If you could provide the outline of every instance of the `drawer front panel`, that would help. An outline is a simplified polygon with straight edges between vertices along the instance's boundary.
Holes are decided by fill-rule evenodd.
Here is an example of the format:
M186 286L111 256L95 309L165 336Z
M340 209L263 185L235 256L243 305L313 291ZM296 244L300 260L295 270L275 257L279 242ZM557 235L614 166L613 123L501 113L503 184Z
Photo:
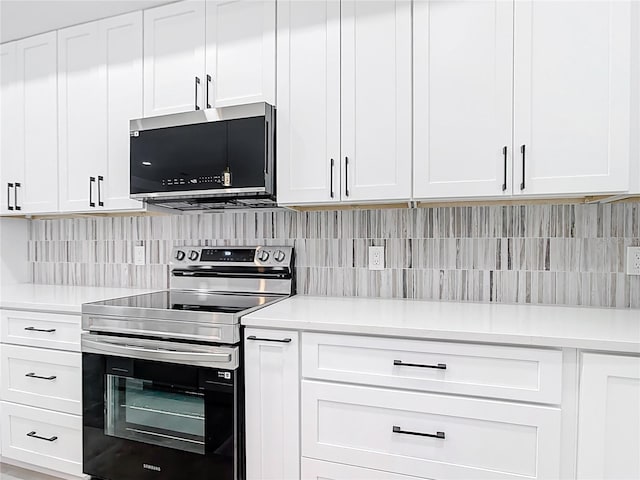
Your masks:
M303 381L303 417L310 420L303 423L302 442L302 456L408 475L438 478L509 479L516 478L559 478L560 410L556 408L410 392Z
M562 353L558 350L453 343L312 333L304 333L302 350L303 376L308 378L457 394L500 398L542 403L559 404L561 400Z
M67 352L11 345L4 345L1 354L1 368L2 378L0 382L0 389L3 400L79 415L82 413L81 404L82 380L81 353Z
M22 311L2 310L0 314L0 340L4 343L48 348L80 352L81 316Z
M302 458L301 467L302 465L302 479L305 480L414 480L418 477L401 475L346 465L333 463L307 458ZM419 477L425 480L426 477Z
M73 475L81 476L82 472L82 420L80 416L69 415L10 403L2 402L1 413L2 433L2 455L8 458Z

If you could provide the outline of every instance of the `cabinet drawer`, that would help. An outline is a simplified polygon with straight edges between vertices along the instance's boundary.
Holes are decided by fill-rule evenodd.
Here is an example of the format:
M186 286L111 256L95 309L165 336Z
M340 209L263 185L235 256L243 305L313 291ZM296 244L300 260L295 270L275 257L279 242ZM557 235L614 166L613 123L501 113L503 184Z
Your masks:
M333 463L307 458L302 458L301 466L302 468L302 480L414 480L418 477L400 475L387 472L379 471L346 465ZM424 479L427 477L419 477Z
M82 475L82 420L80 416L66 414L4 402L2 402L0 422L2 426L2 453L4 457L69 474L78 476Z
M303 333L302 371L304 378L311 378L399 388L557 404L561 403L562 352L558 350L470 344L312 333Z
M322 383L304 380L302 390L302 418L309 419L303 423L302 440L302 456L402 474L433 478L486 479L559 479L559 451L561 415L558 408L517 404L505 402L355 386Z
M82 381L81 358L81 353L58 351L11 345L3 345L0 356L1 372L0 389L2 400L80 415L82 413L81 404Z
M2 310L0 314L0 340L5 343L73 351L80 352L81 317L77 315L70 315L23 311Z

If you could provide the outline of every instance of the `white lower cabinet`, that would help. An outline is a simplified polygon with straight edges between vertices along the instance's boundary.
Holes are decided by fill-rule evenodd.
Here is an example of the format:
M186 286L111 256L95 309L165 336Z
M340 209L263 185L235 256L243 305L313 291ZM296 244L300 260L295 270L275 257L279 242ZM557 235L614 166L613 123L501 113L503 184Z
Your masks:
M587 353L583 353L581 367L579 407L577 479L620 480L631 480L640 478L640 357Z
M2 455L7 458L49 469L72 475L82 475L82 417L2 401L0 423L2 427Z
M516 404L504 402L310 381L304 380L302 390L302 415L309 420L302 423L302 452L304 456L419 477L491 479L534 478L554 479L559 477L560 455L560 408Z
M417 478L412 477L347 465L322 461L303 457L302 460L302 473L301 478L304 480L409 480Z
M246 451L246 480L291 480L300 478L299 426L299 351L298 332L254 329L246 329L244 335L245 345Z
M78 415L82 415L81 400L82 386L81 382L82 372L81 353L57 351L11 345L5 345L0 355L1 361L0 373L2 378L0 385L0 392L3 400L45 408Z
M80 348L80 316L32 311L0 310L0 426L0 453L5 460L18 462L24 466L44 469L74 477L82 475L82 370Z

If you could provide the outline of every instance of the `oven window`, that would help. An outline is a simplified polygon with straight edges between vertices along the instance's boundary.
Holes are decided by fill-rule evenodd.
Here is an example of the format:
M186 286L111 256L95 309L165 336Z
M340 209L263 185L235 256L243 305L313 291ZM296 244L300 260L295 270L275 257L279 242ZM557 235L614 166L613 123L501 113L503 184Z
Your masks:
M111 436L180 450L205 455L205 393L168 385L164 385L151 381L106 374L107 378L105 420L105 434Z

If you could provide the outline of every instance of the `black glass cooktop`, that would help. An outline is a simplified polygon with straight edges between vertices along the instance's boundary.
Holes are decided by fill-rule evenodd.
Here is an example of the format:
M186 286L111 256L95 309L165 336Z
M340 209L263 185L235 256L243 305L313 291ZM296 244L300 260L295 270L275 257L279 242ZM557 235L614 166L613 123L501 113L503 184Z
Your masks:
M96 302L95 305L131 308L190 311L224 313L236 313L264 305L280 298L280 296L207 293L179 291L163 291L152 293L106 300L101 302Z

